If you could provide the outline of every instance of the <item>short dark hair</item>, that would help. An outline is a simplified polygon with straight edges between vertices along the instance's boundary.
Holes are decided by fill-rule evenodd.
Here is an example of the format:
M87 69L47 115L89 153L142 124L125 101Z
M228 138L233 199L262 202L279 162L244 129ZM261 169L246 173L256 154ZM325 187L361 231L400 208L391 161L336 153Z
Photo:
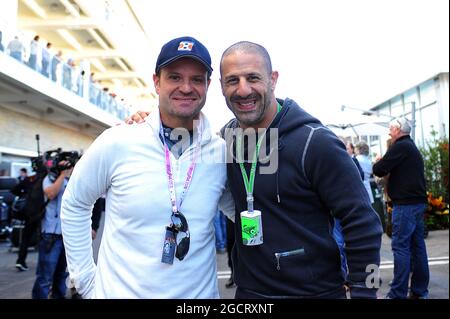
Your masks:
M348 145L354 152L355 147L352 142L351 143L350 141L346 143L346 147Z
M359 141L355 146L356 149L358 153L368 156L369 154L369 148L368 144L364 141Z
M247 53L256 53L262 57L267 70L268 74L272 74L272 65L270 56L267 50L261 45L248 41L241 41L232 45L225 50L222 55L221 59L220 68L222 68L222 62L225 57L237 51L241 51Z
M26 173L27 173L27 169L25 168L21 168L20 171Z

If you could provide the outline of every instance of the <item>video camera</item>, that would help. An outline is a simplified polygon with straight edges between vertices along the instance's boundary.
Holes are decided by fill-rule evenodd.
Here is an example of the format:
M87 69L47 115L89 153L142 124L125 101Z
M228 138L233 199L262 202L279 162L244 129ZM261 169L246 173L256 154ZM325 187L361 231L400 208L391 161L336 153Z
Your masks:
M46 167L50 176L56 178L60 175L61 171L69 169L75 166L76 162L79 160L80 156L77 151L72 151L64 152L59 148L55 150L50 150L45 152L42 157L44 166ZM60 163L64 161L66 163Z
M40 152L39 141L39 134L36 134L37 150L38 156L31 159L32 165L32 170L38 174L49 174L52 182L58 177L63 170L69 169L74 166L81 156L77 151L73 151L63 152L61 148L54 150L48 150L42 156Z

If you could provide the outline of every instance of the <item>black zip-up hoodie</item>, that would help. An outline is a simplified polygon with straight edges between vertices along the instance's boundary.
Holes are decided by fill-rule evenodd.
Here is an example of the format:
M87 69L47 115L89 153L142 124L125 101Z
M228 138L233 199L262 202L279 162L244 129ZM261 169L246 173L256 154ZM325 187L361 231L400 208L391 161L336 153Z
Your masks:
M295 297L316 298L330 296L342 290L344 279L342 275L339 250L332 236L333 216L340 219L345 240L349 274L347 280L351 287L351 297L375 298L377 289L367 289L366 280L375 267L379 265L382 229L379 217L372 208L367 194L356 167L341 141L317 120L302 109L291 99L277 101L283 106L269 128L279 128L278 153L278 168L274 174L260 174L260 169L264 164L258 163L254 187L254 209L262 211L263 244L258 246L244 246L242 242L241 225L239 213L247 209L246 192L239 165L235 163L228 163L228 179L237 209L235 233L236 243L232 253L235 281L239 288L265 297ZM238 127L237 120L233 120L225 127L230 128ZM244 163L248 176L250 171L250 163Z

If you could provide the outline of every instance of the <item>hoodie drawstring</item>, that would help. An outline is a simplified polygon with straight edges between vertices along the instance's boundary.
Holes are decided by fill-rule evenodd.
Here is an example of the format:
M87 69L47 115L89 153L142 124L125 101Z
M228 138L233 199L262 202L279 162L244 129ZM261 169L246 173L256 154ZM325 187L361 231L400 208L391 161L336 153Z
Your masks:
M277 195L278 204L279 203L281 203L279 192L279 171L277 168L276 179Z
M277 196L277 200L279 204L281 203L281 199L279 189L279 170L280 162L280 158L279 156L278 168L276 171L276 182ZM278 129L282 121L286 115L288 111L284 111L284 113L282 114L278 124ZM278 141L278 152L279 152L281 148L280 145L280 141ZM281 103L279 103L284 101L278 100L277 100L277 101L281 106ZM278 138L280 139L280 135Z

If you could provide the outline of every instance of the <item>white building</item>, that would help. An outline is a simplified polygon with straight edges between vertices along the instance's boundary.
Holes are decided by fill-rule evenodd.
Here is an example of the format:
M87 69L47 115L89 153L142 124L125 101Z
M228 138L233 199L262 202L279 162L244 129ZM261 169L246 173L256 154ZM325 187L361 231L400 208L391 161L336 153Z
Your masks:
M87 149L92 142L103 130L122 121L125 116L137 109L150 109L157 104L152 78L154 63L159 48L155 48L144 31L127 1L119 0L52 0L9 0L1 2L0 17L1 42L4 48L0 55L0 175L17 176L20 167L30 167L30 157L37 156L35 135L40 134L40 152L60 147L66 151L82 151ZM14 45L7 46L17 36L25 50L13 55ZM59 50L62 54L52 70L52 61ZM45 67L44 57L48 52L51 56L49 65ZM31 41L36 35L40 36L39 43L31 45ZM29 63L32 54L36 54L35 65ZM50 50L45 49L48 42L52 43ZM90 80L93 72L95 83Z
M427 141L431 139L431 134L432 130L436 131L439 137L449 137L449 72L442 72L402 92L371 108L369 113L374 115L378 114L385 114L395 118L404 116L410 120L414 120L415 124L411 135L418 146L423 147ZM380 139L382 152L385 153L385 143L386 139ZM371 147L377 147L378 143L371 143Z
M341 136L355 143L359 140L363 140L367 142L370 148L370 155L373 157L378 154L384 154L386 150L386 142L389 137L388 125L391 120L403 116L415 123L411 136L414 138L416 145L423 148L432 137L431 132L433 130L437 132L439 137L449 137L449 72L442 72L394 96L362 113L366 119L361 119L360 123L356 123L343 125L337 125L329 124L328 127L339 136ZM364 111L359 109L354 109L349 106L349 109ZM343 106L342 110L348 107Z

